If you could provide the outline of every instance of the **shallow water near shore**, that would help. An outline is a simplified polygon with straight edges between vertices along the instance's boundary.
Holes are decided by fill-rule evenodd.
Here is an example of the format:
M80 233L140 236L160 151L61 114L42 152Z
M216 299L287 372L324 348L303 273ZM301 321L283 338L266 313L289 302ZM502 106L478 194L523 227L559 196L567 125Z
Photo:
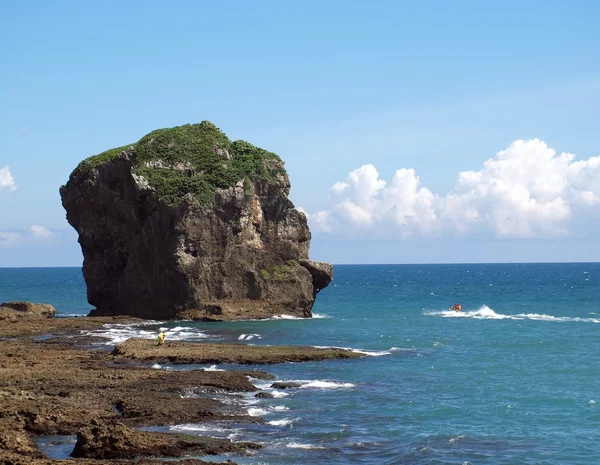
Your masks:
M135 336L155 338L159 328L166 328L167 340L221 341L257 344L300 344L354 348L370 355L362 359L249 367L271 372L281 380L297 381L299 388L270 389L270 382L253 380L255 384L276 396L271 399L258 399L249 394L235 401L239 407L265 419L265 425L223 424L171 425L170 430L261 442L264 448L251 457L227 457L241 464L293 464L313 462L323 464L596 464L600 455L600 282L600 264L510 264L502 265L440 265L336 266L334 283L319 294L314 310L319 319L277 319L231 323L153 322L140 326L113 325L100 331L107 345ZM81 270L73 268L48 269L0 269L0 298L4 300L29 300L54 304L60 315L81 315L89 312ZM227 367L154 365L156 369L222 369ZM465 310L459 314L446 309L459 301Z

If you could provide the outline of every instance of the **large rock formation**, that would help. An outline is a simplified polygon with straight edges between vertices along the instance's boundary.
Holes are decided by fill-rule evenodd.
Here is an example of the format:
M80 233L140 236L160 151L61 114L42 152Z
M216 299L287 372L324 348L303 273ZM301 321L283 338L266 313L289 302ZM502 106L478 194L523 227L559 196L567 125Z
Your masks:
M309 316L317 293L332 280L332 266L326 263L312 262L308 258L310 235L305 215L297 210L288 198L290 183L279 156L242 141L231 142L214 124L205 121L199 124L154 131L130 146L113 149L85 160L73 171L68 182L60 191L69 223L77 230L84 257L83 272L88 287L88 301L95 306L94 315L126 314L146 318L194 318L224 320L267 317L278 314Z

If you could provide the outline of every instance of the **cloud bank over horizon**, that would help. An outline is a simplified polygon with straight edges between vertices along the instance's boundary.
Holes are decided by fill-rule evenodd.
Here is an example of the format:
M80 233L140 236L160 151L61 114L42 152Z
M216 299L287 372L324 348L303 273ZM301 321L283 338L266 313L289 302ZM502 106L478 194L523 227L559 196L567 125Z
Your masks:
M350 172L345 180L334 183L330 190L330 205L320 211L307 215L314 231L335 234L392 239L406 239L428 237L550 238L558 238L589 234L598 224L600 217L600 155L576 162L574 153L558 153L538 138L526 141L518 140L486 161L478 171L471 170L458 173L453 188L444 196L420 185L420 179L414 169L403 168L396 170L390 181L383 180L374 165L366 164Z

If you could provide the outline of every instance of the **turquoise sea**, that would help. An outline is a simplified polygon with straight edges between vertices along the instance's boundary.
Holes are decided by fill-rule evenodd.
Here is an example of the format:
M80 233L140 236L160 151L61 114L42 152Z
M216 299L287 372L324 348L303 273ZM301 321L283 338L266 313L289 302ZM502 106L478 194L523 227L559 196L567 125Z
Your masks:
M299 381L301 388L273 390L265 382L253 381L276 395L274 399L259 399L249 396L225 400L267 420L265 425L221 424L172 425L171 430L260 442L265 446L256 456L228 457L241 464L471 464L475 465L524 464L600 464L600 264L596 263L577 264L393 265L335 266L335 282L319 294L314 310L317 318L306 320L283 319L229 323L157 322L135 327L113 326L100 331L107 345L131 336L155 337L159 327L167 328L167 340L217 340L267 344L300 344L347 347L369 353L365 359L256 367L275 374L279 379ZM0 269L0 300L21 299L54 304L60 315L83 315L91 308L86 300L85 286L79 268ZM457 301L463 305L462 315L446 310ZM182 369L177 367L154 366L158 369ZM186 367L216 369L228 367Z

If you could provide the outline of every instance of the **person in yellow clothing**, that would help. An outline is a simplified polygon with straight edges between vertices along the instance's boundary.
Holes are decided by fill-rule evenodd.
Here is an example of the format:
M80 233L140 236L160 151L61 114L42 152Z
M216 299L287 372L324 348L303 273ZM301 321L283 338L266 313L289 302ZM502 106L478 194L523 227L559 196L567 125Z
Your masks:
M162 331L158 334L158 345L163 345L165 337L165 333Z

